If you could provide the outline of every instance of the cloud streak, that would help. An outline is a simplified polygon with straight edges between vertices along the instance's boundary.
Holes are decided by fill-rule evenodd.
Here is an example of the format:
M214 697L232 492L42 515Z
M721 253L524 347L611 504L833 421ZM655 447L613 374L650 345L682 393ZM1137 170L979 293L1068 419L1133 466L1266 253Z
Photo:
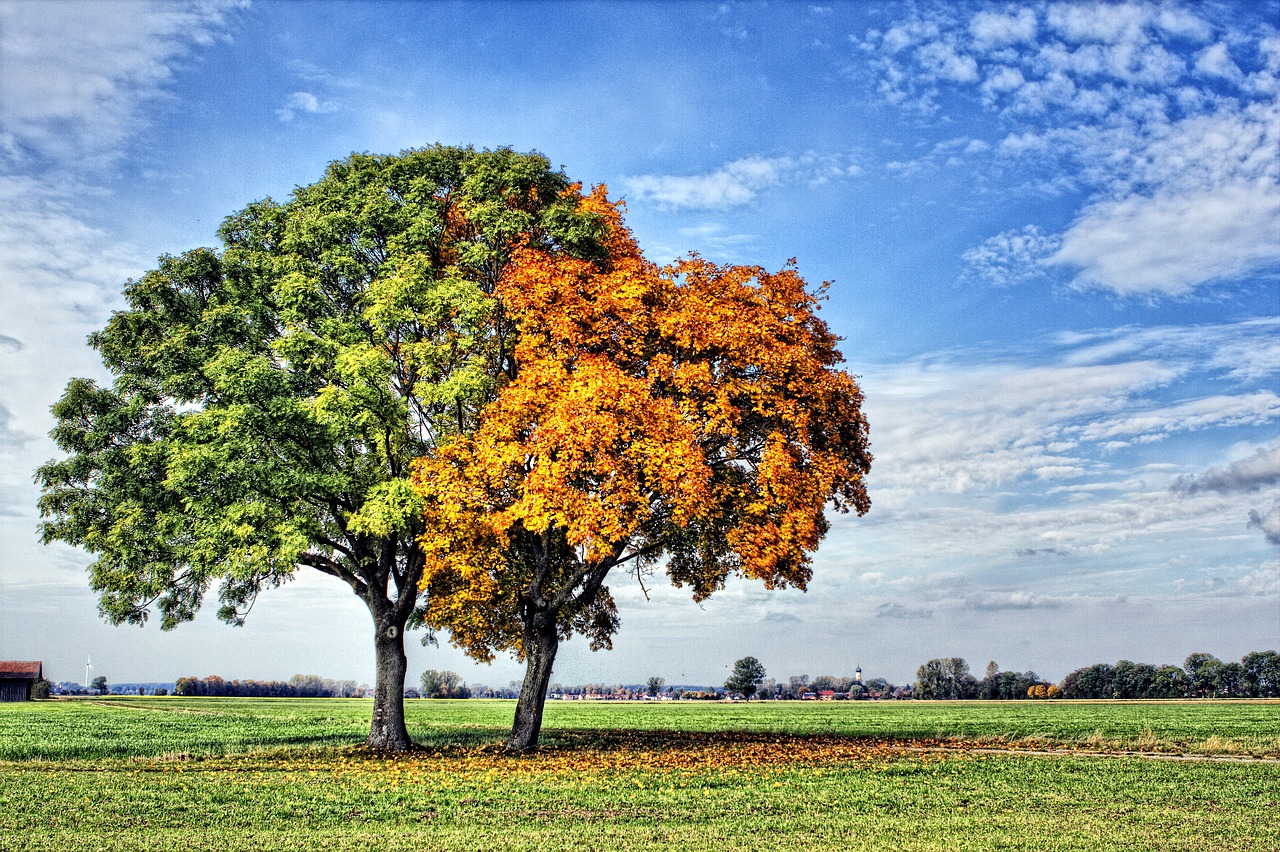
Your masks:
M61 164L87 165L116 157L125 141L145 123L142 106L160 96L171 81L175 64L188 59L194 46L207 46L223 35L233 13L247 6L245 0L206 0L202 2L54 3L19 0L0 5L0 53L5 59L4 73L0 77L0 100L5 106L0 123L0 149L8 152L10 159L32 157Z
M674 209L720 210L747 205L763 192L787 184L802 183L812 185L859 175L861 169L848 158L807 153L796 157L788 156L770 158L753 156L729 162L710 172L691 175L644 175L623 177L623 185L629 199Z

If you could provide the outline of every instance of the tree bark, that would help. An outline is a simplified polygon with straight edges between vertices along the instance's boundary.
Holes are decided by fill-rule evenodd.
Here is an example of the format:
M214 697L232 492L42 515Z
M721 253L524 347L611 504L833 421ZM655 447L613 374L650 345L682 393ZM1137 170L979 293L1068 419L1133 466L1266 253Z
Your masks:
M407 669L407 659L404 649L404 626L375 619L376 678L373 714L370 731L366 743L367 747L390 751L407 751L413 746L405 724L403 692Z
M531 619L532 623L526 626L525 637L526 672L518 700L512 730L505 749L510 752L524 752L536 749L541 726L545 702L559 641L555 614L551 612L539 612Z

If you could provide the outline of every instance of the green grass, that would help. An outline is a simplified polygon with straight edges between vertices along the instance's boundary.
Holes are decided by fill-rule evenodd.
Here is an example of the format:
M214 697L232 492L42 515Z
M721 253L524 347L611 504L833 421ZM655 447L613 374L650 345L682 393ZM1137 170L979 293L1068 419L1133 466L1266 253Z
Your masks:
M763 702L734 704L694 702L548 702L544 723L544 743L555 745L559 731L625 729L630 730L723 731L960 740L987 744L1031 747L1084 747L1106 750L1280 756L1280 702L1022 702ZM367 732L371 710L369 700L340 699L118 698L0 705L0 761L39 758L58 760L162 755L167 753L226 754L277 748L310 749L359 744ZM405 702L409 728L415 741L428 745L476 745L501 739L510 726L514 703L507 701L418 701Z
M549 705L540 755L505 757L495 748L510 720L511 702L409 702L410 728L422 751L390 759L358 749L368 724L368 701L196 699L169 698L0 705L0 850L73 846L78 849L629 849L867 849L1274 850L1280 848L1280 762L1228 759L1176 760L1088 753L1100 749L1280 757L1280 704L1231 702L1150 703L621 704L557 703ZM982 753L973 746L1006 744L1086 750L1052 756Z

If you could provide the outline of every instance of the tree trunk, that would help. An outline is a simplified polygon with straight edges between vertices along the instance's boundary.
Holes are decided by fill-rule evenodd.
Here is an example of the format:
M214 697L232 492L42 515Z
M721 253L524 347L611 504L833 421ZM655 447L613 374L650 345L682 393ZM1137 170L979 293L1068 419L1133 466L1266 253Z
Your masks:
M366 743L368 747L390 751L406 751L413 747L405 723L403 695L407 669L407 659L404 649L404 632L402 626L374 620L378 630L375 637L376 659L376 679L373 714L370 731Z
M512 731L506 744L506 750L510 752L524 752L537 748L546 696L559 643L555 616L550 613L540 613L533 618L534 624L525 630L526 672L518 699Z

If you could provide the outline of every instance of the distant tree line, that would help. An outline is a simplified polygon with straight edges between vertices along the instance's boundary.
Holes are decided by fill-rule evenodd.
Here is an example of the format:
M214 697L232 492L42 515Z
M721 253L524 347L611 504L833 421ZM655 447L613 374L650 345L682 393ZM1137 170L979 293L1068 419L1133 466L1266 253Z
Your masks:
M1199 652L1189 655L1181 668L1171 665L1156 666L1124 660L1113 665L1097 664L1075 670L1066 676L1061 685L1064 697L1075 698L1263 698L1280 697L1280 655L1273 650L1247 653L1239 662L1223 662L1211 654Z
M1188 656L1182 667L1171 665L1154 665L1123 660L1113 664L1100 663L1074 670L1056 685L1043 680L1033 672L1001 672L994 661L989 663L981 681L971 674L967 662L959 657L933 659L919 667L912 695L916 698L940 700L974 699L1005 700L1036 698L1134 699L1215 698L1259 698L1280 697L1280 656L1274 650L1247 653L1239 663L1225 663L1210 654L1198 652Z
M580 686L550 685L549 693L555 698L627 700L714 700L730 697L752 697L769 700L886 700L893 699L956 700L1097 699L1280 698L1280 654L1272 650L1248 653L1238 663L1221 661L1211 654L1198 652L1188 656L1182 666L1145 664L1122 660L1114 664L1099 663L1072 671L1057 685L1041 678L1034 672L1001 671L994 661L988 663L981 680L973 675L963 657L933 658L918 668L914 685L895 685L880 677L864 681L856 677L794 675L782 683L766 677L764 668L754 657L740 659L724 687L667 686L663 677L650 677L645 685L630 686L590 683ZM265 697L365 697L365 689L350 680L336 681L312 675L296 675L288 681L226 680L216 675L178 679L174 695ZM468 686L456 672L428 669L420 677L421 689L406 689L406 698L514 698L519 693L518 681L503 689L477 684ZM93 686L106 690L105 677Z
M176 681L174 694L181 696L285 697L365 697L366 691L353 680L333 680L313 675L296 674L288 681L228 680L214 674L203 678L189 677L180 678Z

